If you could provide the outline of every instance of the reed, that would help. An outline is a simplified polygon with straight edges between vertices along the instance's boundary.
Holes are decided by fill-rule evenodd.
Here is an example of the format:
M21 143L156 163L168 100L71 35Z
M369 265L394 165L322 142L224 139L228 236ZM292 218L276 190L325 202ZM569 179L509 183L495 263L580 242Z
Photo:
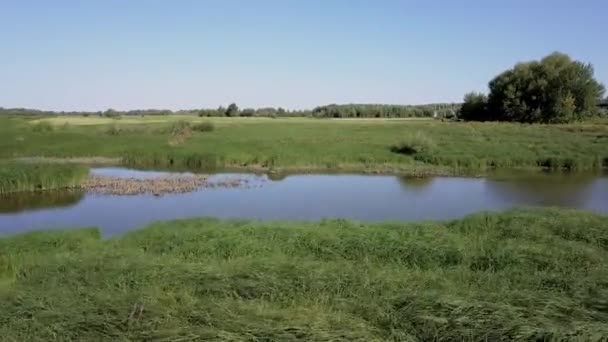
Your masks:
M38 191L59 189L74 188L79 187L88 175L88 168L76 165L56 164L45 164L23 163L4 162L0 164L0 194L25 191Z

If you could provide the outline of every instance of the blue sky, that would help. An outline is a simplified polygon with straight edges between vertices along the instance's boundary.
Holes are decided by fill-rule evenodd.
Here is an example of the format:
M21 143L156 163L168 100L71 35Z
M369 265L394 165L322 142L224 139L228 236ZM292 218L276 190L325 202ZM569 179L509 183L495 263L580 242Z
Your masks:
M330 103L382 103L411 104L460 101L464 93L471 90L485 91L490 78L517 62L539 58L555 50L594 64L597 79L608 83L608 1L602 0L418 1L364 0L257 0L177 1L143 0L54 1L0 0L0 106L64 110L86 110L150 108L186 108L215 107L235 102L242 107L282 106L289 108L307 108Z

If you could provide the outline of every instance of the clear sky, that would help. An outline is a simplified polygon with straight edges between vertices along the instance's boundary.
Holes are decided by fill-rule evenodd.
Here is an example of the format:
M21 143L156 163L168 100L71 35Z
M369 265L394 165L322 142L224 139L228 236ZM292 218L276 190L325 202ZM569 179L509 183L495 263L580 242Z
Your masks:
M538 58L557 50L594 64L597 79L608 84L608 0L460 0L395 1L387 0L219 0L215 1L123 0L0 0L0 106L63 110L86 110L152 108L170 109L212 107L236 102L241 107L283 106L289 108L307 108L330 103L382 103L411 104L460 101L464 93L472 90L485 91L490 78L517 62Z

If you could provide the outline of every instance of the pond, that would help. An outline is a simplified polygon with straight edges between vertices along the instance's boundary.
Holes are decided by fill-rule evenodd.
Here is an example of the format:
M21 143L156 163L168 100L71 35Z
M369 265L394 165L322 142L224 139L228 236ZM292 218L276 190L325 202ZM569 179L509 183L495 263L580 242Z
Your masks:
M80 192L59 192L27 193L0 198L0 234L32 230L98 226L106 237L142 227L153 221L206 216L225 218L287 220L316 220L326 218L344 218L364 221L453 219L483 210L501 210L524 206L555 206L588 209L600 213L608 214L608 176L531 174L493 175L487 178L436 177L419 179L387 176L345 174L325 175L291 175L274 180L265 175L243 174L215 174L214 179L238 178L247 180L246 186L205 188L193 192L158 196L145 194L128 196L99 194ZM119 168L99 168L91 171L96 175L145 178L168 175L164 172L137 171Z

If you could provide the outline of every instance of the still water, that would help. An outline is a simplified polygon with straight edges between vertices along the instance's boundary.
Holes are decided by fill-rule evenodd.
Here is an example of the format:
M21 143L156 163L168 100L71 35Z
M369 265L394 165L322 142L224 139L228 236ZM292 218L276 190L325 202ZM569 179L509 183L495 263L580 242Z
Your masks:
M105 236L109 236L144 226L152 221L205 216L224 218L317 220L324 218L345 218L364 221L453 219L484 210L500 210L525 206L555 206L587 209L608 215L608 176L560 175L535 174L495 176L487 178L440 177L416 179L393 176L347 175L291 175L281 179L273 180L263 176L248 174L216 174L214 178L245 177L250 181L245 188L213 188L185 194L120 196L92 194L81 192L52 192L23 194L0 198L0 234L33 230L78 227L99 227ZM167 173L161 172L139 171L116 168L102 168L91 170L95 174L125 177L156 177Z

